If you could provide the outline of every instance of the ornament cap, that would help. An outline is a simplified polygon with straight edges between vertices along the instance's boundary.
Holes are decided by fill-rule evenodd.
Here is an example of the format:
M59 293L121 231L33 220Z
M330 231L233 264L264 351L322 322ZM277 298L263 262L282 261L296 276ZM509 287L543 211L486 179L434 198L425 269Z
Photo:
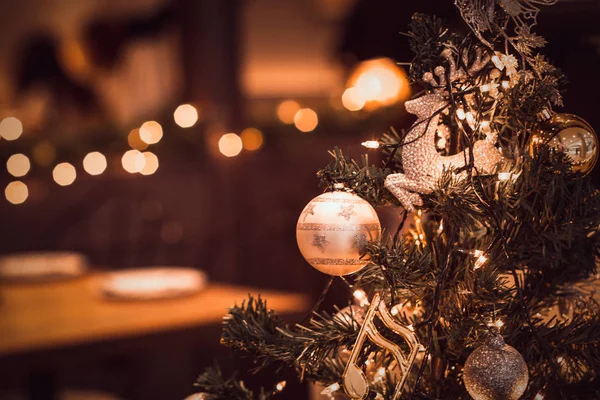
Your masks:
M537 119L541 122L549 120L552 116L552 113L548 107L546 107L536 115Z
M505 342L502 336L496 333L497 334L493 334L489 339L488 338L487 345L493 348L498 350L502 349L505 344Z
M346 187L344 183L338 182L336 184L335 182L333 186L334 190L344 190Z

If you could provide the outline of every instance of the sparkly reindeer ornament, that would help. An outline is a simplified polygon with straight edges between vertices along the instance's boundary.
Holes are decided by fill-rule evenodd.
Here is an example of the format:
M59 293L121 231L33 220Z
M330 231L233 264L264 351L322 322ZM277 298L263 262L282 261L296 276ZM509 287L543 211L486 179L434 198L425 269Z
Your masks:
M466 149L462 152L451 156L441 156L435 148L435 138L441 113L448 105L448 96L447 87L451 87L453 83L464 81L467 74L471 76L484 68L490 60L490 55L481 51L477 51L476 57L466 72L463 68L456 69L456 63L449 48L442 52L442 56L448 61L449 71L441 66L436 67L434 72L438 79L436 80L431 72L423 74L423 81L429 83L434 88L433 92L406 102L405 107L408 112L419 117L404 137L399 151L402 159L403 173L390 174L386 177L385 186L401 203L406 210L410 212L414 211L414 207L422 204L421 194L430 193L444 170L461 168L470 163L470 149ZM472 151L474 172L481 174L491 173L502 159L502 155L495 146L495 135L489 135L487 139L474 141ZM463 54L463 63L467 65L466 54Z

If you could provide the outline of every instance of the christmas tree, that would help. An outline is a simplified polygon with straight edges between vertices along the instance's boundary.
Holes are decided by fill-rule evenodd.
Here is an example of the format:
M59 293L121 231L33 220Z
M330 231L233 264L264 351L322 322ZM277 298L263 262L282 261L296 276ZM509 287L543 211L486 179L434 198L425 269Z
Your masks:
M319 382L330 397L358 399L600 399L600 313L590 288L600 253L600 197L587 176L598 158L598 140L592 128L581 117L552 110L562 106L563 75L537 51L546 41L533 32L540 6L556 2L552 0L455 0L466 27L463 32L450 32L437 17L416 14L410 23L407 38L415 55L410 65L410 80L423 90L404 105L418 119L409 129L392 131L380 139L363 143L371 151L383 152L383 165L370 165L366 156L359 162L346 158L339 149L332 152L333 162L318 173L324 193L311 201L298 218L297 241L303 256L315 268L343 282L349 288L349 301L332 313L320 309L319 302L309 320L293 326L280 319L262 298L252 298L231 310L225 318L221 343L254 356L258 369L274 363L294 368L302 380ZM224 379L214 368L198 378L204 399L265 399L280 394L283 384L255 395L235 379ZM375 207L398 206L398 230L382 232ZM408 231L402 229L410 215L414 222Z

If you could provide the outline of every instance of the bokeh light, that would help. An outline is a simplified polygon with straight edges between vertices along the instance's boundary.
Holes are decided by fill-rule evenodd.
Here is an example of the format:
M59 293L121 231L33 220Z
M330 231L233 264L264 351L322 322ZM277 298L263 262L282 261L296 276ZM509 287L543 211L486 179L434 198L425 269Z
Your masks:
M145 160L145 161L144 165L140 172L143 175L150 175L154 174L157 170L159 166L159 162L158 157L153 153L148 151L143 153L142 153Z
M54 146L50 142L46 141L42 141L34 146L32 153L34 161L39 165L43 167L48 167L55 161L56 157L56 150Z
M355 87L352 87L345 90L342 96L342 103L345 108L351 111L358 111L364 107L366 100L359 89Z
M107 162L106 158L102 153L98 152L90 152L84 157L83 162L83 167L86 172L91 175L100 175L106 170L107 166Z
M179 126L183 128L188 128L194 126L198 120L198 111L193 105L189 104L183 104L178 106L174 113L174 117L175 123Z
M241 151L243 147L242 139L234 133L226 133L219 139L218 146L220 152L227 157L233 157L238 155Z
M26 175L29 171L31 166L29 158L23 154L15 154L10 157L7 161L6 166L9 173L15 177L21 177Z
M21 121L15 117L8 117L3 119L0 123L0 136L7 140L11 141L18 139L21 135L23 131L23 127Z
M142 139L140 135L140 129L136 128L131 130L127 138L129 146L134 149L142 151L148 148L149 144L143 140Z
M254 151L259 149L263 143L263 135L261 131L255 128L247 128L241 132L240 136L242 140L243 148L250 151Z
M296 101L291 100L287 100L280 103L277 108L277 115L280 121L286 124L294 124L294 117L301 107Z
M20 204L26 201L29 195L29 193L27 185L20 181L15 181L8 184L5 189L5 196L8 201L13 204Z
M55 182L61 186L67 186L72 184L76 178L76 169L72 164L64 162L64 163L57 164L53 170L53 178Z
M312 109L308 108L304 108L299 110L294 117L294 123L297 129L303 132L309 132L314 130L318 124L318 117L316 113Z
M145 165L146 161L145 156L139 151L134 149L128 151L124 153L121 160L124 170L130 173L136 173L141 172Z
M154 121L147 121L139 128L139 133L141 140L148 144L154 144L158 143L161 139L163 135L163 131L162 127L158 122Z
M363 99L367 102L374 102L383 105L390 105L396 102L407 99L410 95L410 87L405 72L394 62L387 58L379 58L360 63L352 73L348 83L348 88L355 88ZM353 95L353 99L358 99L357 95Z

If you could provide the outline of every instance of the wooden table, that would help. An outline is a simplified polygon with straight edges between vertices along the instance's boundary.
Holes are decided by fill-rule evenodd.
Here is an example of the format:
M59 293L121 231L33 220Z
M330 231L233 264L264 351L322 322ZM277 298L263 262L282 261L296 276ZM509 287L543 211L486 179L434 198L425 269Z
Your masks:
M123 338L154 332L179 329L220 323L228 308L245 300L249 293L262 295L268 302L268 306L280 313L298 313L309 308L308 296L212 283L202 292L192 296L176 299L148 301L110 301L102 298L95 287L96 275L67 281L39 284L0 284L0 356L13 353L66 346L102 340Z
M199 350L209 345L211 352L219 348L218 338L221 322L228 308L247 299L249 294L259 294L267 300L269 307L281 314L302 315L310 306L308 296L297 294L212 283L202 292L192 296L167 300L143 301L112 301L102 298L96 287L98 275L92 274L88 276L68 281L34 284L0 284L0 371L12 373L18 363L19 376L27 375L34 371L43 371L45 375L54 374L55 370L71 368L82 360L97 360L117 354L126 359L140 359L140 355L146 360L132 368L135 373L140 375L137 380L149 385L144 395L132 395L128 398L162 398L149 396L156 390L138 370L145 369L144 365L158 358L157 362L163 362L165 352L167 357L172 358L179 354L192 353L186 349L196 346L196 358ZM185 384L191 386L194 378L186 377ZM163 350L163 356L153 355L155 350Z

